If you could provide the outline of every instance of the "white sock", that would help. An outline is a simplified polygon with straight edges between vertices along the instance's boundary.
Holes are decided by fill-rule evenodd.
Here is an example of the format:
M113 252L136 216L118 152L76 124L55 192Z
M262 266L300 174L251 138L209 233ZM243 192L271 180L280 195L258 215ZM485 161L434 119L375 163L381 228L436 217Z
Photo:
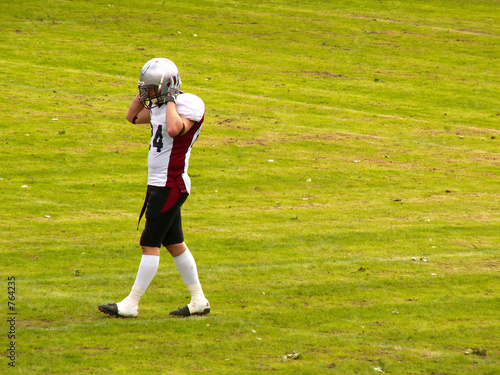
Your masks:
M175 264L182 278L186 285L190 285L199 282L196 264L194 258L191 253L189 249L186 249L182 254L178 256L173 258Z
M210 305L204 294L202 290L201 284L199 282L187 286L191 294L191 300L188 307L191 313L201 312L207 308L210 308Z
M138 285L141 289L145 291L154 277L158 269L159 265L159 256L153 255L143 255L141 261L139 268L134 285Z
M145 291L138 286L134 285L129 295L123 300L117 304L118 312L119 310L120 315L128 315L134 312L137 313L138 309L138 304Z
M195 260L188 248L185 252L178 256L173 258L175 264L182 278L191 294L191 305L195 304L197 305L202 304L208 302L205 297L200 284Z
M151 255L143 255L139 267L135 282L130 293L124 300L117 304L119 311L127 311L136 307L138 304L145 291L154 277L157 271L159 264L159 256Z

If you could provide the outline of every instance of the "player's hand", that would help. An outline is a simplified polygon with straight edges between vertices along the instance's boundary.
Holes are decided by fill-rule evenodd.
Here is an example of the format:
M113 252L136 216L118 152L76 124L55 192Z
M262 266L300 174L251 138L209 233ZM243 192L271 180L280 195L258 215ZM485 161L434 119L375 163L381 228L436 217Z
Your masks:
M167 101L173 101L175 102L180 91L180 80L176 77L175 76L170 78L170 83L167 92Z

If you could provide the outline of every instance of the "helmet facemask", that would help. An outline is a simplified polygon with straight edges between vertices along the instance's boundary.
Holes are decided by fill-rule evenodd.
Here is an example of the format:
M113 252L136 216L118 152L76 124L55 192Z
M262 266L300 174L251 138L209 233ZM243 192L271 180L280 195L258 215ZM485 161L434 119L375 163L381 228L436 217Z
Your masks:
M146 85L141 81L138 86L139 90L139 99L144 108L149 109L161 106L164 102L160 93L157 85Z

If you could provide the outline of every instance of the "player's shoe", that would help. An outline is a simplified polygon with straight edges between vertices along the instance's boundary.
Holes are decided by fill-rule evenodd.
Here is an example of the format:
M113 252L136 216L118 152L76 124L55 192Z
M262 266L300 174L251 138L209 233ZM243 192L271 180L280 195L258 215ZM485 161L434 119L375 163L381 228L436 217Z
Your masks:
M201 304L197 304L197 306L193 306L193 304L191 303L183 307L176 310L171 311L169 314L175 316L181 317L198 316L205 315L209 313L210 313L210 305L208 301L205 302Z
M98 308L100 311L111 316L126 318L134 318L138 316L138 306L136 306L132 308L126 309L127 308L122 309L122 308L119 309L117 303L112 303L114 304L99 305Z

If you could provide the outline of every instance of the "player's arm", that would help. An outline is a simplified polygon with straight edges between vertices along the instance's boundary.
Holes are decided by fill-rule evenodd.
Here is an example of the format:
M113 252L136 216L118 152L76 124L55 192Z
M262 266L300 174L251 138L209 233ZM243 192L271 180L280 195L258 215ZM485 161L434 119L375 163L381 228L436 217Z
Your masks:
M146 109L139 101L139 94L133 100L128 110L126 117L127 121L136 124L150 123L150 110Z
M194 125L195 121L182 117L178 113L176 104L173 100L167 103L166 120L166 125L169 136L173 138L181 136L190 130L193 125Z

